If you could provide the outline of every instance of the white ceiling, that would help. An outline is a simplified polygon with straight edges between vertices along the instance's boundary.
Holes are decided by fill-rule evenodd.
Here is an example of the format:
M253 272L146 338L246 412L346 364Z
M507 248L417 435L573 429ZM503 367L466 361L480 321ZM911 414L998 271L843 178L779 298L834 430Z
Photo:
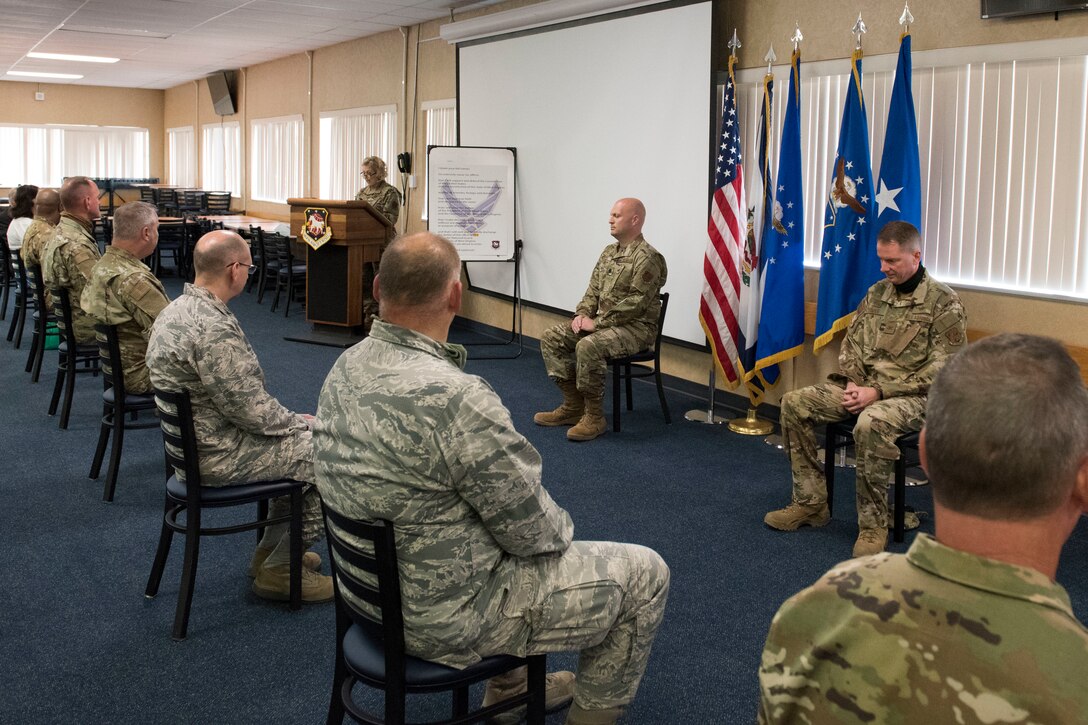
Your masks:
M166 89L220 70L244 67L293 54L434 19L450 17L450 8L467 6L469 2L453 0L0 0L0 75L13 70L83 74L81 80L62 80L1 75L0 80ZM107 64L35 59L25 57L30 51L120 57L119 63Z

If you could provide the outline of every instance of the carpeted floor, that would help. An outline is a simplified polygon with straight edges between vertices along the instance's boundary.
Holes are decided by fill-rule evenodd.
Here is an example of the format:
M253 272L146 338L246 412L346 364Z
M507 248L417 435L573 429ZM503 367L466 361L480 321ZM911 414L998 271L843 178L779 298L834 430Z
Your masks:
M0 438L4 445L0 475L0 539L3 543L0 636L0 721L14 723L78 722L143 723L323 723L332 673L333 607L306 607L300 614L255 598L245 573L254 537L241 535L203 541L188 641L174 644L169 637L180 572L181 546L175 544L157 599L142 597L161 520L163 485L161 439L156 430L131 432L127 438L115 503L102 503L101 483L86 478L99 424L101 384L95 377L79 379L69 429L62 432L46 413L57 354L48 353L42 381L33 386L24 370L29 331L20 350L0 341ZM705 406L701 387L673 380L669 397L674 424L665 426L651 385L636 382L634 411L623 415L623 431L586 444L567 443L563 429L541 429L530 422L534 411L553 407L558 397L534 348L515 360L470 360L488 352L508 354L511 348L470 347L469 371L484 376L503 397L517 426L543 453L545 486L575 520L577 538L631 541L656 548L670 564L673 577L669 605L639 695L623 720L630 724L752 722L758 697L756 670L768 624L779 603L849 554L856 533L851 472L844 472L836 492L836 519L826 528L782 535L763 526L762 515L788 501L789 465L781 453L758 438L739 437L720 427L686 422L684 411ZM291 409L313 411L324 375L340 351L282 340L307 328L298 306L287 319L245 294L232 304L265 367L268 388ZM1082 524L1069 545L1059 579L1071 592L1079 617L1088 619L1088 527ZM412 710L419 717L442 717L445 702L426 698ZM929 490L910 489L907 504L930 512ZM570 655L550 657L552 668L575 666ZM168 280L168 291L176 297L181 286Z

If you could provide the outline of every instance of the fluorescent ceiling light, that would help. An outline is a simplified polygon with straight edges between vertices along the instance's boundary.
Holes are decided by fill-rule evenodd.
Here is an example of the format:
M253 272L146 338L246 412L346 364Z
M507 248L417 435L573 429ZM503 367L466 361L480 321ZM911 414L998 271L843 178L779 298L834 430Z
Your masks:
M60 53L31 52L27 53L27 58L55 60L96 63L116 63L120 58L97 56L68 54Z
M84 75L59 73L38 72L20 71L12 71L8 70L6 74L10 76L33 77L61 79L82 79Z

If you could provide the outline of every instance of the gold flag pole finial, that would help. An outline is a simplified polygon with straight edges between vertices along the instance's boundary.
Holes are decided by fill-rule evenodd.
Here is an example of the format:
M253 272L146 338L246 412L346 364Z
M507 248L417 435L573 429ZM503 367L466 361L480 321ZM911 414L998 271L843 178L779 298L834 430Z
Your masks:
M862 18L860 12L857 20L851 30L851 33L855 35L856 45L856 50L862 50L862 35L867 32L867 27Z
M904 32L909 32L910 26L914 21L914 17L910 11L909 4L905 2L903 12L899 19L899 24L904 26Z
M803 39L803 36L801 32L799 26L798 22L795 26L795 30L793 34L790 38L790 40L793 44L793 50L796 52L799 48L800 43Z
M734 29L732 37L726 46L730 48L730 57L736 58L736 52L742 45L738 38L737 32L735 28Z
M773 63L778 59L773 48L773 44L771 44L767 53L764 58L767 63L767 75L772 75L772 67Z

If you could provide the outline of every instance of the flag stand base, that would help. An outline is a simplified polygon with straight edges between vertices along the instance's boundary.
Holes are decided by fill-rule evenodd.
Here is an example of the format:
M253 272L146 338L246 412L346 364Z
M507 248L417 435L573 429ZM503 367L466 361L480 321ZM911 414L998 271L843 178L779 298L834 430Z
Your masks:
M749 408L746 417L742 418L736 418L729 421L728 426L730 430L736 433L744 435L763 436L769 435L774 429L773 423L759 418L754 408Z
M689 421L694 422L712 425L719 425L725 423L725 419L718 417L714 415L713 409L708 410L694 409L685 413L685 419Z

